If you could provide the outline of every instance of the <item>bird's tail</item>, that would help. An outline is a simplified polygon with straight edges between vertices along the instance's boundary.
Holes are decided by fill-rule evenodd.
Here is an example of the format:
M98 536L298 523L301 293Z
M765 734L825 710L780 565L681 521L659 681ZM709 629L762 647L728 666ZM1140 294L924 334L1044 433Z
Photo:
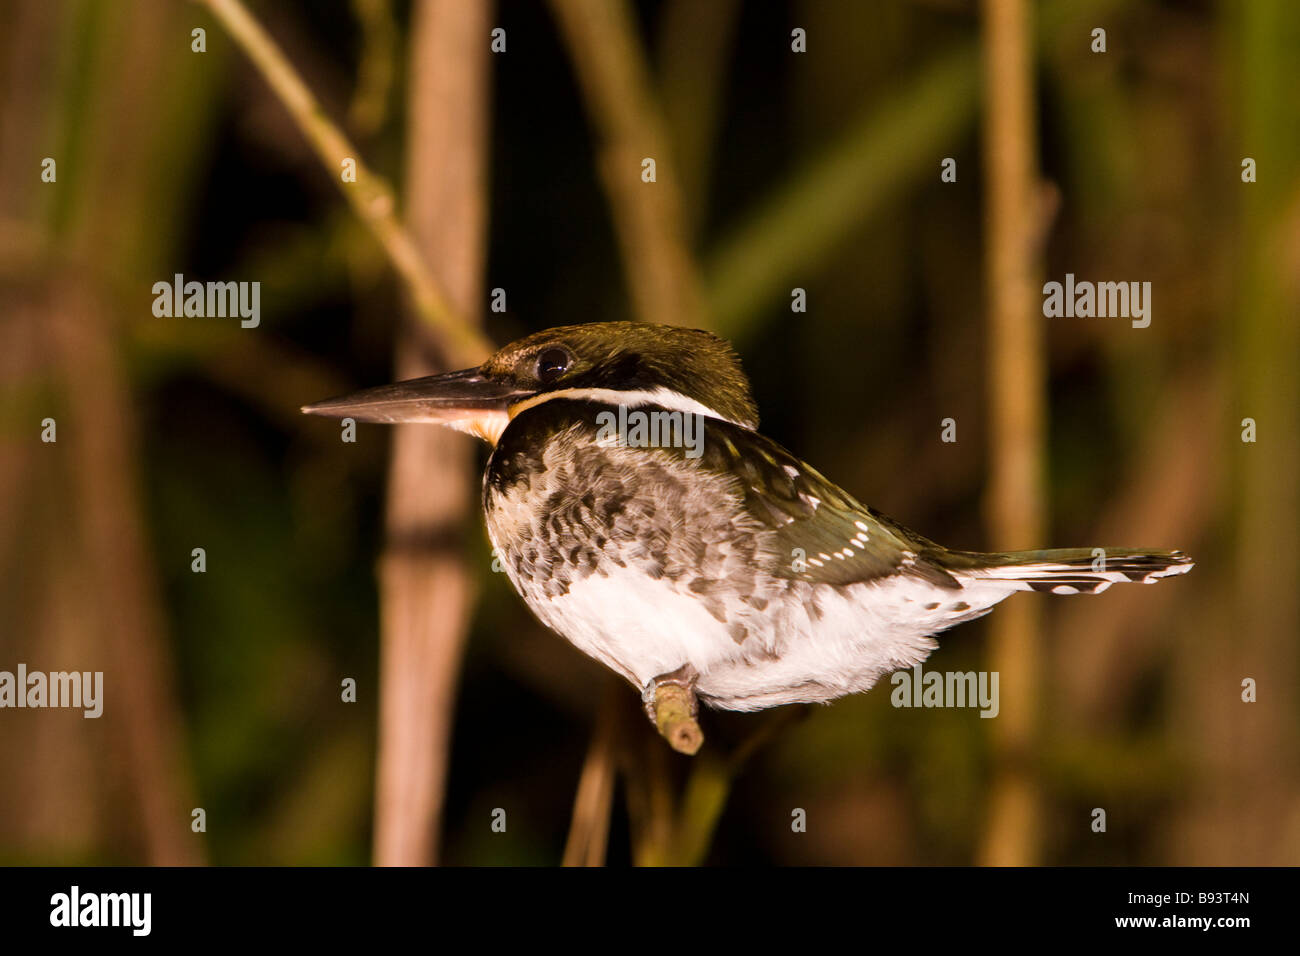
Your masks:
M1058 594L1101 593L1113 583L1137 582L1152 583L1161 578L1185 573L1193 567L1193 561L1182 551L1100 548L1076 548L1002 553L950 552L945 556L944 565L954 576L971 583L978 581L1005 585L1015 589Z

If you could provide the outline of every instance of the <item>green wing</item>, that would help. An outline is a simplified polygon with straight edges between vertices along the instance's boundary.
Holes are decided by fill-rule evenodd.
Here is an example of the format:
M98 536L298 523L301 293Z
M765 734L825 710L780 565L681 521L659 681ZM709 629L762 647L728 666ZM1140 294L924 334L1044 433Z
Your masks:
M701 465L733 475L743 495L745 507L758 522L772 531L773 564L767 570L775 576L839 585L870 581L899 574L920 578L943 588L959 588L959 583L939 564L942 548L861 503L772 440L741 427L709 419L705 429L705 451Z

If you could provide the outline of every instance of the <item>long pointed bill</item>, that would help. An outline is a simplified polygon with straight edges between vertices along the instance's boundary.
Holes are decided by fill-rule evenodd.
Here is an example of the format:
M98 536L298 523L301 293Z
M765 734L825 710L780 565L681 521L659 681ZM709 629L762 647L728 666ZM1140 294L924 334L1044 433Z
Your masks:
M532 393L486 377L476 368L425 377L364 390L345 396L303 406L302 413L377 423L430 423L444 425L476 435L494 443L507 423L509 406Z

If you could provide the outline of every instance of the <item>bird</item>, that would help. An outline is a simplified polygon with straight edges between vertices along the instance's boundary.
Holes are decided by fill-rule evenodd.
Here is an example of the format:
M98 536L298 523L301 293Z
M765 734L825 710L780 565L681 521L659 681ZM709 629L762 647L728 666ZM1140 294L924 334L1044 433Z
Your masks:
M1095 594L1116 583L1149 582L1190 571L1193 561L1180 550L1080 548L987 553L944 548L860 501L758 430L758 410L738 355L729 343L708 331L636 322L593 322L541 330L503 347L476 368L417 378L303 406L302 412L364 422L441 424L476 436L491 445L481 485L487 535L515 590L543 624L638 689L651 722L666 688L683 695L693 721L699 701L715 709L751 712L795 703L822 703L869 690L883 675L920 664L938 645L934 635L986 614L1012 593Z

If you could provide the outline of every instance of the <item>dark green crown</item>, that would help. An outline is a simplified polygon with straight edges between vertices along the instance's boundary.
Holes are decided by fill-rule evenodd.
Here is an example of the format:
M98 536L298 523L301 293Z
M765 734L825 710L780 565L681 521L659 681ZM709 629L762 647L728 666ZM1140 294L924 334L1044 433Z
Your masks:
M540 392L568 389L597 388L625 391L667 389L697 401L727 419L755 430L759 420L748 382L735 351L726 341L704 330L631 322L606 322L553 328L539 332L503 347L483 364L482 373L495 379L508 379L523 388Z

